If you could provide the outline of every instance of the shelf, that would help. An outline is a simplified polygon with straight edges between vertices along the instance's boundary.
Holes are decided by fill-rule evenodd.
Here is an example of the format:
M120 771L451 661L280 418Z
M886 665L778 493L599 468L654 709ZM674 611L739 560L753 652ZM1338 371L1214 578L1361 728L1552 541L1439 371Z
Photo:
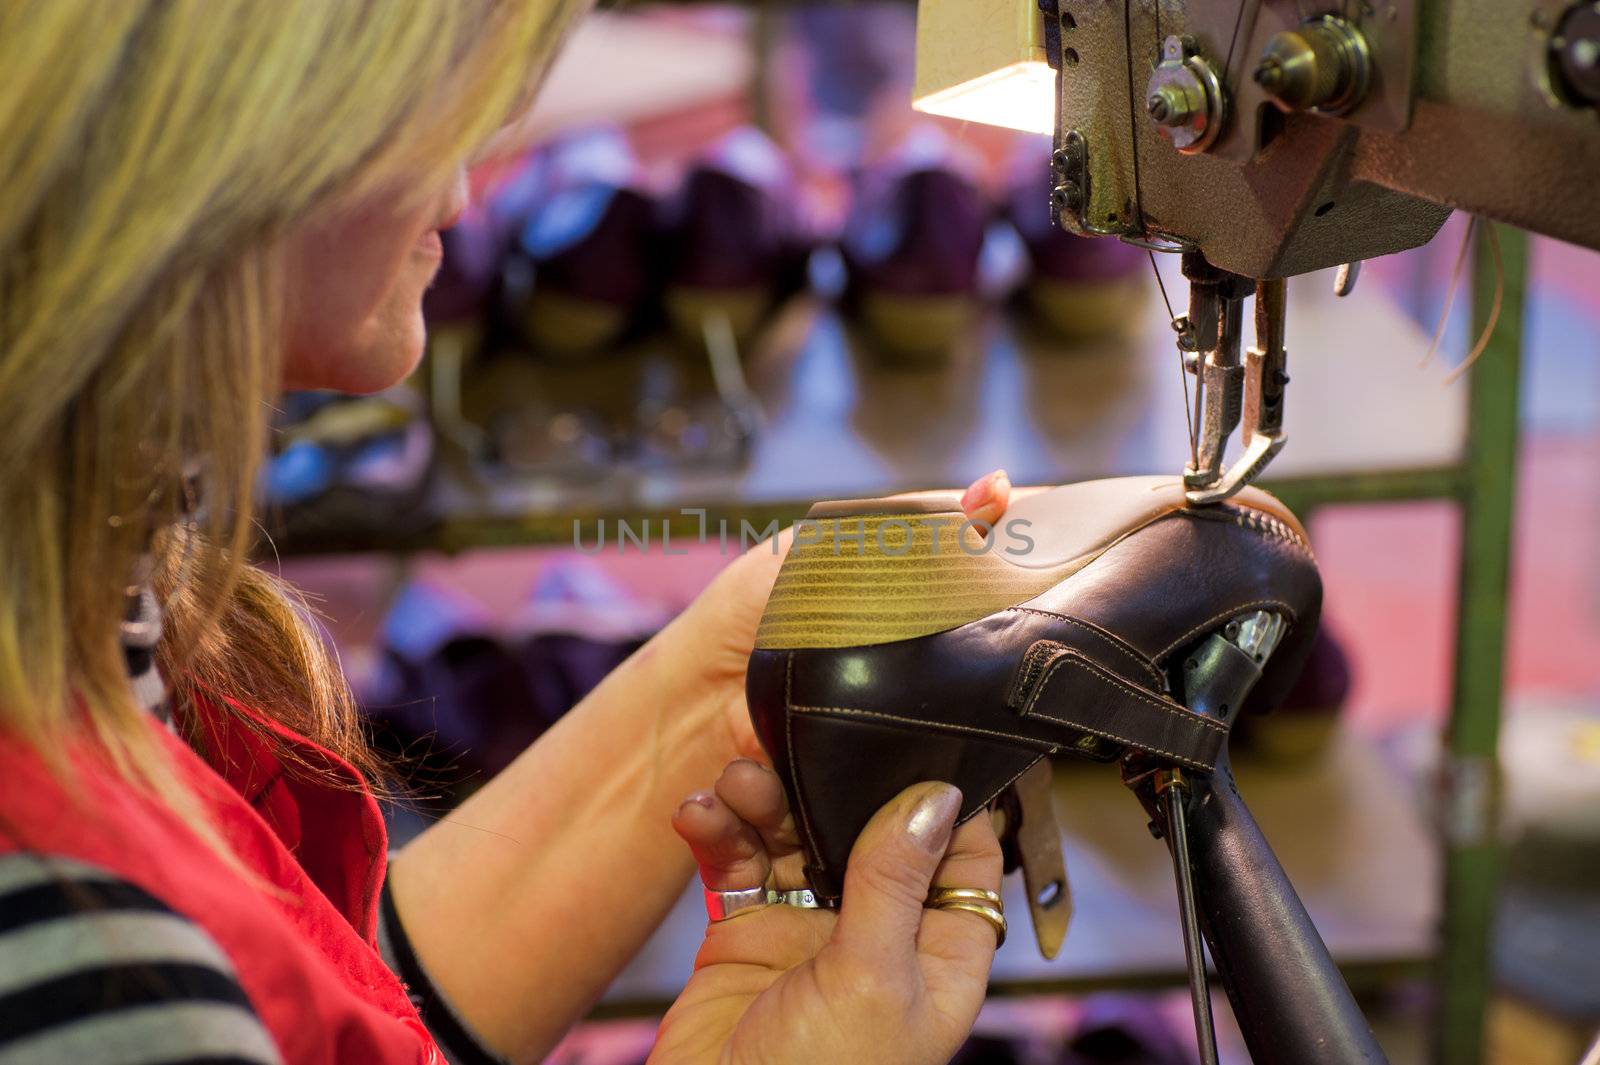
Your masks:
M1437 848L1406 784L1370 742L1348 735L1339 737L1322 760L1295 769L1239 761L1235 770L1241 790L1335 958L1357 986L1423 975L1432 956L1439 901ZM1013 933L996 957L991 979L991 995L1066 993L1108 988L1179 986L1187 981L1171 866L1164 847L1150 837L1142 809L1109 766L1073 762L1057 766L1057 814L1063 828L1075 913L1062 952L1053 963L1041 959L1032 936L1018 874L1007 878L1005 892ZM692 886L636 959L612 985L596 1016L652 1015L662 1012L687 981L706 923L699 888Z
M742 469L648 470L622 463L584 476L503 479L476 489L442 476L429 504L438 520L420 532L372 537L323 537L317 544L279 541L284 554L368 550L465 550L473 547L572 543L575 521L590 538L599 520L671 521L676 539L696 531L700 517L682 515L682 508L703 508L712 527L725 518L736 536L741 518L757 528L798 517L817 499L873 496L912 489L961 485L997 466L1007 468L1015 484L1052 483L1181 469L1188 450L1184 390L1170 325L1152 282L1141 320L1126 338L1068 347L1041 339L1026 322L994 312L968 348L940 367L890 367L877 362L834 309L807 299L790 307L750 361L748 376L764 418ZM1326 275L1293 278L1288 323L1287 445L1264 483L1301 508L1332 502L1454 496L1465 436L1465 382L1446 386L1442 366L1421 366L1429 338L1376 287L1336 300ZM497 387L551 403L626 404L638 389L698 372L691 358L660 343L581 367L555 366L523 358ZM1171 276L1168 291L1183 292L1181 280Z

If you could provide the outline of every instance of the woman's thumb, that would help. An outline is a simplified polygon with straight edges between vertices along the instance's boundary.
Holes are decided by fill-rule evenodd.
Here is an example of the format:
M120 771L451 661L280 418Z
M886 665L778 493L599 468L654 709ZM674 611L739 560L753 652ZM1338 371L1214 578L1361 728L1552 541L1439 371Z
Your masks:
M962 800L961 791L946 783L925 783L908 788L876 814L855 842L847 867L840 913L834 939L842 947L870 952L878 958L913 954L931 880L948 847Z

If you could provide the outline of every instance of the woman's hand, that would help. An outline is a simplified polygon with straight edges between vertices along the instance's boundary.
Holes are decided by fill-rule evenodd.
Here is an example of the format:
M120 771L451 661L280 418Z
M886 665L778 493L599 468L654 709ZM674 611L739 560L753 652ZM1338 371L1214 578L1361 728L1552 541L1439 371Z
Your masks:
M706 706L716 724L715 766L740 757L764 758L750 721L744 693L745 667L754 647L755 631L793 535L788 529L775 540L756 545L724 569L707 588L643 653L648 655L669 654L652 645L671 647L671 657L693 671L685 687L709 700ZM1006 472L998 469L970 484L960 502L969 521L997 524L1011 499L1012 487Z
M929 783L909 788L881 810L864 830L851 853L839 912L773 905L710 924L691 980L664 1019L650 1061L656 1065L714 1063L778 1065L866 1061L881 1065L943 1065L966 1039L983 1000L997 937L992 925L972 914L923 908L931 886L999 890L1002 856L988 817L975 817L951 834L961 795L953 786ZM694 851L706 887L719 890L803 887L798 841L779 780L770 769L743 759L728 766L712 792L696 794L680 806L673 825Z
M745 705L744 676L758 622L783 557L763 544L730 565L687 611L624 663L505 770L403 850L390 867L390 889L412 945L446 998L461 1005L466 1023L503 1057L541 1061L565 1030L585 1013L677 901L690 868L681 845L660 829L685 791L701 785L739 755L762 758ZM871 994L852 1006L842 988L862 980L934 1017L927 1031L949 1033L969 1022L981 993L994 933L972 915L919 911L934 858L922 860L918 892L898 880L893 855L916 851L912 841L891 819L869 831L862 866L867 884L846 889L850 902L833 936L834 915L774 907L713 928L697 977L672 1020L675 1047L739 1028L741 1040L768 1039L774 1011L788 1023L788 1001L802 1002L807 1023L823 1026L829 1008L883 1009ZM974 875L972 854L994 850L992 829L963 827L939 884L993 884ZM743 797L768 803L758 809L693 807L726 818L779 833L783 820L755 816L785 809L777 777L764 770L766 783ZM964 510L983 521L998 518L1011 489L1003 475L990 475L966 495ZM769 855L798 866L791 831L765 839L736 831L753 869L765 870ZM905 948L897 958L878 954L872 936L891 936ZM680 829L700 825L687 806L676 817ZM785 883L799 887L797 868Z

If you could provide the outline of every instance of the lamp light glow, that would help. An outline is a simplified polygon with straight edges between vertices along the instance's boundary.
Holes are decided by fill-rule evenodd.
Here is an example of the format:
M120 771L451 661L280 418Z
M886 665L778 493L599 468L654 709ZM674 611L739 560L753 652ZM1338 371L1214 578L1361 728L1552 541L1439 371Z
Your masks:
M915 99L912 107L921 112L957 119L1010 128L1031 133L1049 134L1053 132L1056 97L1054 73L1046 63L1024 60L950 88Z
M1056 75L1045 59L1042 16L1035 0L919 0L917 16L916 69L913 107L921 112L1036 133L1053 133L1056 104Z

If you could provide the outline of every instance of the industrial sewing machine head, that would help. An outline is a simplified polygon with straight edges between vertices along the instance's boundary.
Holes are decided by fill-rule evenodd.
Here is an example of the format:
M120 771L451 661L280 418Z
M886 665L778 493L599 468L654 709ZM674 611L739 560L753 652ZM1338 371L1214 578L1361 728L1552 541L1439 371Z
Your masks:
M1433 237L1454 207L1600 249L1600 211L1594 210L1592 184L1600 174L1600 4L1585 0L920 0L916 106L929 112L1054 134L1052 216L1064 229L1181 255L1190 287L1189 312L1174 323L1187 369L1196 376L1197 439L1183 475L1191 504L1221 501L1255 478L1283 446L1285 277L1338 266L1337 290L1349 292L1362 260L1421 245ZM1255 296L1255 345L1241 357L1242 300ZM1224 452L1236 428L1244 450L1225 467Z

